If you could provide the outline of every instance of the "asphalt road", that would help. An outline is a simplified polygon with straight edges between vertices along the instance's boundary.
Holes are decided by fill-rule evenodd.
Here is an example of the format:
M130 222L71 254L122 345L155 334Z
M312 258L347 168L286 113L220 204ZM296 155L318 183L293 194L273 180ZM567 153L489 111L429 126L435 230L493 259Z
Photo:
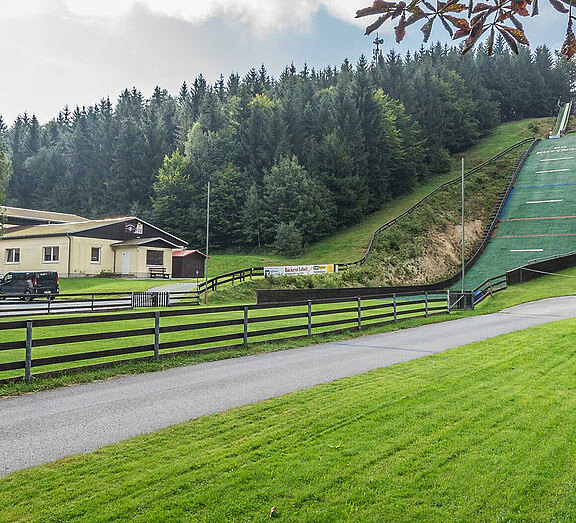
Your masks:
M201 416L256 402L331 381L417 358L495 336L570 317L576 317L576 297L550 299L523 305L494 314L473 317L340 342L196 365L159 372L125 377L0 400L0 477L17 470L52 461L68 455L91 451L103 446Z

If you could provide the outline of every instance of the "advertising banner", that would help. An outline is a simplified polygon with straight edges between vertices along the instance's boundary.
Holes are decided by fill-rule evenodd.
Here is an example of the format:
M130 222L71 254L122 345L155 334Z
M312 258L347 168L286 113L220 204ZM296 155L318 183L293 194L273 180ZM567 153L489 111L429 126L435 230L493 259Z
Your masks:
M264 267L264 276L267 277L292 276L311 275L325 274L338 272L338 266L333 264L326 264L324 265L308 265L288 266L268 267Z

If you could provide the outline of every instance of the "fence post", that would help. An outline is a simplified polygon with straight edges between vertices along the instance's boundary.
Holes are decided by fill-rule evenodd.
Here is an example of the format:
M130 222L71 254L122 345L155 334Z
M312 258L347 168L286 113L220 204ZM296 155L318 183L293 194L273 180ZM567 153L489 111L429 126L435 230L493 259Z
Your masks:
M249 277L250 281L252 281L253 273L253 268L250 268L250 273Z
M359 297L357 298L358 306L358 330L360 331L362 328L362 318L361 311L362 313L361 304L361 297Z
M425 295L425 316L427 319L428 315L428 293L426 290Z
M493 289L492 282L491 280L489 284L490 288L489 286L490 290L490 296L493 297Z
M393 317L395 323L397 320L397 308L396 299L396 295L394 292L393 297Z
M32 332L33 322L29 320L26 323L26 342L25 365L25 381L28 385L31 381L32 354Z
M91 298L91 311L94 312L94 293L92 293Z
M244 308L244 326L243 337L244 347L247 347L248 343L248 308L246 305Z
M160 311L155 311L154 316L155 323L154 330L154 356L155 362L159 362L159 356L160 334Z
M52 301L49 296L48 300L47 310L47 314L50 314L51 306L51 301Z
M310 300L308 300L308 336L310 337L312 334L312 301Z
M449 315L451 310L450 307L450 291L448 288L447 293L447 312Z
M232 276L232 286L235 286L235 273L233 273Z
M135 293L133 292L131 292L131 307L133 310L134 306L134 299Z

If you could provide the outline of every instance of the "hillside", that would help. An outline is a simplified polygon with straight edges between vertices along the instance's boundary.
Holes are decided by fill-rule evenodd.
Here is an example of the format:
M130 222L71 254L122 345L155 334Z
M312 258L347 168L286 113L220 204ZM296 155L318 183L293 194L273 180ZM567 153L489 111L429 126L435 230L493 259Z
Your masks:
M466 158L466 165L468 170L484 162L508 147L526 138L537 135L544 137L554 123L554 118L538 118L502 124L476 145L461 155L456 155L452 161L452 168L446 173L432 178L409 195L388 202L378 211L369 215L359 224L339 232L308 247L302 255L297 257L289 257L270 254L214 254L210 255L209 274L212 276L247 267L255 267L269 265L285 265L315 263L345 263L359 259L363 254L375 229L407 210L439 185L455 178L460 174L460 164L462 155Z

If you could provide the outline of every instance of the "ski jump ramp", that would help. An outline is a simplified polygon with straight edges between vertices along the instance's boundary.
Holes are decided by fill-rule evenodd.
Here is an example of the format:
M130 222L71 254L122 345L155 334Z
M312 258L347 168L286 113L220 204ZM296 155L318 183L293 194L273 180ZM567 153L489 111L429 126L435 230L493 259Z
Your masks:
M465 279L465 287L470 290L488 279L523 265L533 260L576 251L576 133L553 140L545 140L539 143L529 157L520 172L503 211L500 222L484 252L477 262L468 272Z

